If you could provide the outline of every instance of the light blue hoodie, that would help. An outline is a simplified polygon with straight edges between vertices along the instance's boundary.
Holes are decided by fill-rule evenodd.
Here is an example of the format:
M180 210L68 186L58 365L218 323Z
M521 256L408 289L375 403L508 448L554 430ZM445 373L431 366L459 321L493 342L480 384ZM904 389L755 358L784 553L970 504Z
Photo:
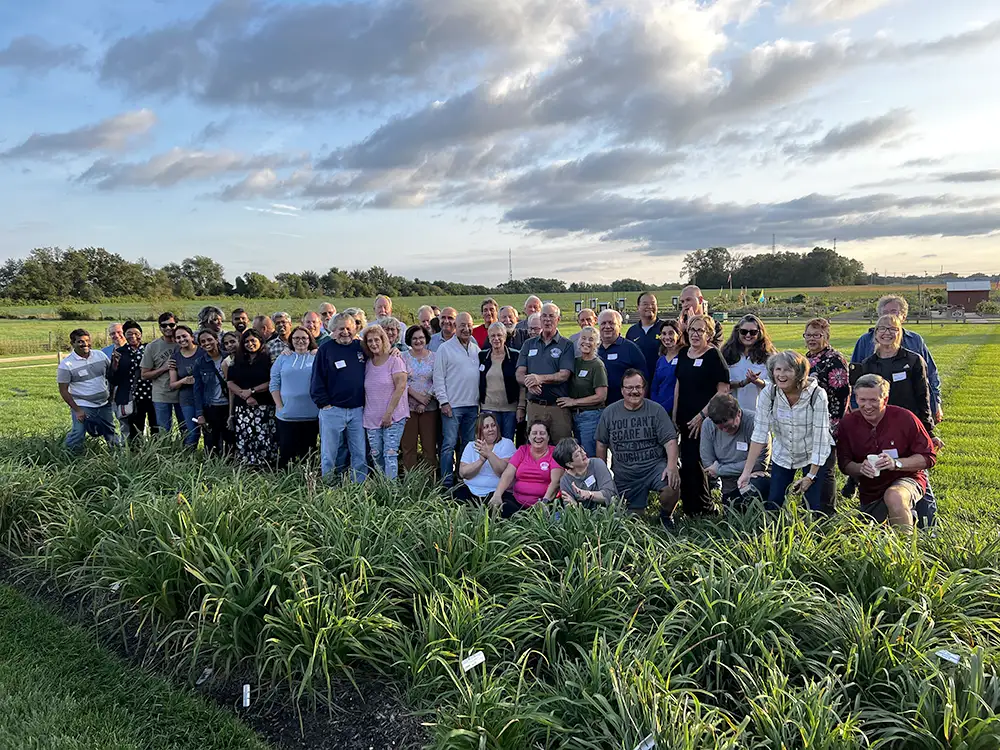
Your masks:
M278 356L272 365L269 390L273 392L279 390L283 406L275 413L278 419L284 421L299 421L314 420L318 418L318 409L310 395L310 387L313 365L315 361L315 351L307 354L288 353Z

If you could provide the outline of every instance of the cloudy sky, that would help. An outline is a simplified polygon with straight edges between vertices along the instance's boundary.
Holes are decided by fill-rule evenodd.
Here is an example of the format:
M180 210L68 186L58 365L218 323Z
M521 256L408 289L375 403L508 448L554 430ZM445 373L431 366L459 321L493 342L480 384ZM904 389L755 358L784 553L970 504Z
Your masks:
M98 246L157 265L197 253L215 256L229 273L382 266L402 275L495 283L507 279L507 248L513 251L515 274L594 280L633 276L658 282L677 280L684 252L717 244L759 253L772 243L791 250L830 245L884 272L1000 271L1000 87L1000 5L989 0L382 0L376 2L133 0L36 0L0 4L0 256L22 256L35 246Z

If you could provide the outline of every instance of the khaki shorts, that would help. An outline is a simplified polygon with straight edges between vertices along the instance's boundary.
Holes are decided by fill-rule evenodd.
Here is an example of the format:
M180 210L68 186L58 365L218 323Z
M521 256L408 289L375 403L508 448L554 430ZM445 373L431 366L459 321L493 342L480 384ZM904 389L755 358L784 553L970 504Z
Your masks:
M919 484L915 479L907 477L895 480L886 491L893 490L898 491L902 496L907 507L912 511L918 501L923 497L924 493ZM877 521L885 523L888 519L888 511L884 499L860 507L861 512L872 517Z

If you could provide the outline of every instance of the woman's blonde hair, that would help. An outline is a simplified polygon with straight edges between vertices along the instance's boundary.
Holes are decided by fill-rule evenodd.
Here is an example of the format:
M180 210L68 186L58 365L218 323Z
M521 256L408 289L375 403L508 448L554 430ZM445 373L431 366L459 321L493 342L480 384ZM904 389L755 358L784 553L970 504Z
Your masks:
M365 355L371 359L372 355L367 343L367 338L370 333L373 333L381 339L383 346L383 354L388 354L391 347L388 336L384 328L375 322L366 326L361 332L360 339Z

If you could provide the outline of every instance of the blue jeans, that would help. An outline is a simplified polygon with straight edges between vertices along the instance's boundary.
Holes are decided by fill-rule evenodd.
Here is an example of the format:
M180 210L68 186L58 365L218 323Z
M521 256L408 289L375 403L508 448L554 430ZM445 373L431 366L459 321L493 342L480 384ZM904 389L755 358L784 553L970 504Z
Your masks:
M440 462L440 468L442 483L447 487L452 487L456 452L460 455L466 444L473 441L475 437L475 425L478 414L478 406L451 407L452 417L447 417L442 412L442 448Z
M182 431L184 435L183 445L197 447L200 435L200 429L196 422L196 409L194 404L186 405L182 404L180 407L183 419L183 423Z
M512 411L503 412L483 409L482 413L487 413L492 415L496 419L501 437L513 440L514 438L516 423L516 412Z
M590 410L574 412L573 417L573 425L574 435L577 441L586 452L588 457L596 457L596 431L601 416L603 412L603 408Z
M352 480L361 483L367 476L368 469L366 460L365 432L362 425L363 407L348 409L332 406L320 410L319 419L321 454L321 470L324 477L333 473L336 467L336 462L342 443L346 441L349 446Z
M377 470L381 471L387 479L396 479L398 475L398 463L401 439L408 419L404 418L387 427L371 429L366 429L373 462Z
M87 434L102 437L111 445L117 445L121 442L115 430L113 409L110 403L100 407L90 407L80 406L85 415L84 422L78 421L71 411L71 428L65 439L65 447L71 451L77 451L82 447Z
M171 403L155 402L153 404L156 417L157 426L156 431L169 433L172 430L173 418L175 416L181 431L186 435L188 431L183 412L179 403Z
M770 510L776 510L782 507L787 489L796 477L797 470L785 468L772 463L769 494L765 507ZM822 501L824 479L831 468L829 462L820 468L817 477L805 494L806 500L811 511L824 513L828 515L832 514L832 509L824 508ZM802 469L803 476L808 471L808 467Z

